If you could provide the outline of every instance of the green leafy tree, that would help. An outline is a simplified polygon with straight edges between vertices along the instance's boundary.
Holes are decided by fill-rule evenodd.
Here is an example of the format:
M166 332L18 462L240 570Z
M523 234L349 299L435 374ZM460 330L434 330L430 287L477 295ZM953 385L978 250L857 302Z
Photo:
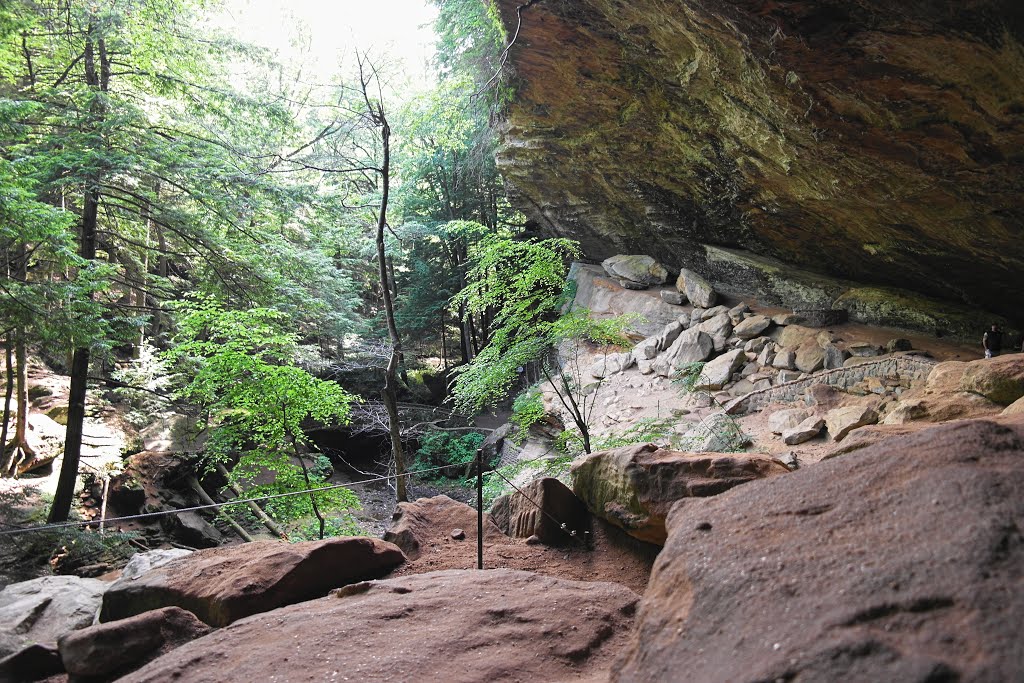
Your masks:
M407 223L401 233L406 242L405 267L397 276L404 295L398 302L397 313L409 338L439 340L445 365L454 354L448 343L448 326L457 327L458 357L466 364L489 340L488 321L459 306L449 311L449 300L466 286L466 274L471 265L476 245L485 235L520 231L524 219L508 205L495 162L497 113L508 93L499 63L505 39L494 5L474 0L434 0L438 10L436 51L437 87L400 109L397 119L396 163L401 180L395 191L397 211Z
M276 68L263 52L198 27L206 4L197 0L111 0L107 2L14 0L0 4L0 102L5 126L2 158L16 165L17 187L64 216L62 229L75 238L78 263L51 261L52 279L71 282L64 308L75 329L65 348L74 349L65 457L50 519L66 519L77 473L90 364L115 344L129 339L137 350L148 335L161 344L173 321L164 305L193 290L214 295L239 308L271 303L289 313L303 338L328 351L356 326L350 278L341 270L347 253L336 245L338 231L330 226L340 211L338 200L320 190L321 174L281 163L318 136L304 118L324 93L297 92L284 67ZM8 248L12 281L41 283L41 241L25 234ZM17 349L42 340L41 330L21 327L12 334ZM248 66L249 82L238 84L239 65ZM92 329L89 319L104 321L103 330Z
M284 315L271 309L227 310L218 301L207 299L187 308L181 319L177 345L165 355L169 361L180 365L188 379L178 396L202 407L210 417L212 432L206 455L213 462L227 463L239 458L230 475L251 496L316 488L325 482L309 465L304 449L310 445L302 426L309 421L321 424L346 424L352 397L335 383L318 379L289 363L297 342L294 335L280 330ZM325 508L345 508L357 505L356 498L345 488L310 494L304 499L278 498L270 507L277 515L289 519L312 513L318 519L320 539L326 528ZM252 485L252 481L267 470L274 472L273 484Z
M578 255L578 246L570 240L558 239L520 241L494 238L484 242L479 259L470 273L470 285L455 298L472 312L491 315L494 322L490 341L470 364L459 369L453 387L454 402L458 409L473 413L507 398L526 366L534 364L539 367L578 431L584 452L591 452L590 421L596 398L595 388L584 386L584 369L578 364L584 343L604 346L626 343L621 332L626 321L620 318L593 321L586 311L561 312L566 303L567 258ZM560 363L557 348L566 358Z

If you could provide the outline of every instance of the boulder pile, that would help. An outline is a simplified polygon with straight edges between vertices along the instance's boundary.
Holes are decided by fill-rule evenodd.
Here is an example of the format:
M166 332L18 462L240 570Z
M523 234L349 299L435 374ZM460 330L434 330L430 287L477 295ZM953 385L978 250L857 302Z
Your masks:
M902 400L912 387L921 386L936 365L924 352L915 352L909 340L894 338L884 346L840 337L833 332L813 326L828 317L791 313L770 315L753 310L746 302L731 306L718 303L719 297L698 274L683 270L675 285L681 301L695 304L691 309L677 309L676 317L624 351L597 356L586 370L588 376L598 383L620 373L636 372L657 382L657 378L681 380L689 393L687 408L715 408L726 415L761 409L772 403L802 402L813 409L785 428L773 430L785 445L799 445L823 436L838 443L852 431L887 419L889 423L916 419L929 411L920 400ZM728 422L722 415L709 415L683 434L682 447L690 452L740 450L748 443L727 438L707 425ZM973 401L997 405L985 392L1003 400L1018 397L1015 381L994 380L979 370L977 375L957 374L955 380L961 393L975 392ZM818 383L840 388L845 399L828 406L817 404L810 394Z
M385 541L361 537L343 537L293 544L271 540L199 551L161 550L135 555L115 582L57 575L9 585L0 590L0 623L7 635L0 639L0 680L31 681L66 672L75 680L106 681L126 673L190 640L244 617L326 595L332 589L385 574L406 560L400 549Z

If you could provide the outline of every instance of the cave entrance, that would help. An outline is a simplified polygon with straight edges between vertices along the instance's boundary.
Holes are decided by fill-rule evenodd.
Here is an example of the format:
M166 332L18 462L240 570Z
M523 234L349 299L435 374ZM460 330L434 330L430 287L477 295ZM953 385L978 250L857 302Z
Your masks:
M328 481L332 484L355 484L350 488L360 501L362 509L354 513L360 525L367 534L380 537L390 525L396 502L396 493L393 480L383 480L361 483L389 474L392 469L389 434L368 432L355 434L345 428L322 428L307 431L307 435L317 449L330 459L334 470Z

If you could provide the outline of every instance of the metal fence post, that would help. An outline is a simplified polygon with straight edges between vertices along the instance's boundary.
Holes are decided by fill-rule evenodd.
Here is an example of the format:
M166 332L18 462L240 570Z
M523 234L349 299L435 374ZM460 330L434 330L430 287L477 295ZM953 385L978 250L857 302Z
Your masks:
M483 570L483 449L477 449L476 454L477 484L477 568Z

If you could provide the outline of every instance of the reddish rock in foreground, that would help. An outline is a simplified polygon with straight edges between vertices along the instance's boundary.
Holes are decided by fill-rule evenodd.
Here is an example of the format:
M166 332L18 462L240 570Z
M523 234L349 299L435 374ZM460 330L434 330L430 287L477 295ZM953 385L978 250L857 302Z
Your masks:
M443 681L447 683L489 681L548 681L594 677L602 672L625 640L634 615L638 595L618 584L574 582L514 570L451 570L352 585L338 591L337 595L253 616L183 646L120 680L127 682L219 683L226 681L306 680L317 681Z
M614 681L822 681L1024 681L1024 651L1019 628L1024 622L1024 418L955 422L887 440L849 456L837 458L783 477L756 482L712 499L686 501L674 508L668 520L669 539L657 561L630 643L615 666Z
M177 606L190 611L211 626L223 626L243 617L326 595L331 589L351 583L381 576L405 560L400 549L382 540L359 537L342 537L294 544L277 541L265 541L197 551L187 556L170 562L131 580L117 582L103 596L100 621L106 622L124 618L162 607Z
M70 675L95 679L101 677L106 680L128 672L185 643L207 634L211 629L191 613L176 607L166 607L110 623L100 624L66 634L59 641L59 651L65 669Z

